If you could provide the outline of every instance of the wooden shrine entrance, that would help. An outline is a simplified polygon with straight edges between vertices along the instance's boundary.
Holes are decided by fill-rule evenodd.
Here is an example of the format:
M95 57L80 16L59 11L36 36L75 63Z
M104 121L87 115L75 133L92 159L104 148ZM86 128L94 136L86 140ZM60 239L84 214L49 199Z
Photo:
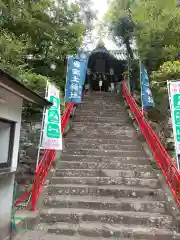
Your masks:
M122 75L126 68L127 63L126 59L122 60L117 59L113 54L106 49L103 43L99 43L97 47L90 54L88 64L87 74L86 78L85 85L90 91L113 91L115 88L116 84L122 81L123 79L123 75Z

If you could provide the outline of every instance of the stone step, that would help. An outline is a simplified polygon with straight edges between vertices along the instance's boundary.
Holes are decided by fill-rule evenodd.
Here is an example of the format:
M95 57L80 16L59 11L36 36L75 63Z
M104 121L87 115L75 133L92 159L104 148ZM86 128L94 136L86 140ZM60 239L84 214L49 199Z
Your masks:
M89 109L96 107L108 108L109 107L119 107L123 108L123 107L125 108L126 106L124 102L122 103L118 101L109 99L105 100L101 101L103 100L96 99L92 99L88 101L86 99L85 101L83 100L81 104L78 105L78 109L80 106L80 108L84 107L83 108L85 107Z
M111 163L116 162L114 163L120 162L123 164L129 164L142 165L146 165L150 163L150 159L147 158L149 157L143 156L145 157L129 156L115 156L117 157L110 156L112 157L105 156L101 156L83 155L76 155L68 154L64 154L61 156L61 160L64 161L71 161L88 162L92 161L93 162L100 162Z
M101 151L94 149L79 149L75 150L71 149L63 150L63 154L66 155L82 155L84 156L89 155L93 157L93 156L106 157L104 156L113 157L131 157L135 157L136 155L137 159L139 157L144 157L145 159L146 155L145 152L142 150L130 150L132 151L126 150L101 150Z
M95 131L86 131L80 132L82 131L77 131L74 129L73 129L68 133L68 137L74 138L84 138L95 139L93 138L100 139L131 139L135 139L136 141L136 134L135 130L134 132L132 131L128 133L128 131L122 131L117 133L113 132L106 132L98 131L98 132L94 130Z
M133 199L129 198L129 199L125 198L127 199L120 198L122 199L116 199L109 197L105 197L83 196L71 196L60 196L56 195L54 196L48 196L44 201L45 205L50 208L74 208L79 209L84 208L82 209L107 210L127 211L140 212L144 212L159 213L166 214L166 202L160 201L145 201L138 199Z
M77 109L76 114L79 115L87 115L91 116L95 115L102 116L108 116L119 117L119 118L123 116L119 114L125 113L124 114L124 116L128 117L128 113L126 109L124 108L119 108L119 107L115 109L116 108L111 108L107 109L102 107L100 108L93 108L95 109L89 108L84 108L84 107L81 109Z
M54 233L58 235L58 240L106 240L104 239L113 240L158 240L180 240L180 235L164 229L155 229L150 227L132 226L134 225L128 226L117 224L113 225L109 223L97 223L91 222L85 223L85 222L78 224L72 224L59 222L51 225L44 224L40 224L37 228L39 230L46 230L50 233ZM54 240L54 238L50 239Z
M32 231L28 230L22 232L17 235L14 239L15 240L105 240L108 238L98 237L90 237L77 234L75 235L59 235L58 234L62 230L57 229L57 233L56 232L52 233L48 233L48 231L51 232L51 230L48 230L53 226L51 226L44 224L40 224L37 226L37 230ZM110 238L107 239L110 240L114 240L114 237ZM65 226L63 226L64 232L64 234L65 234ZM121 237L121 240L129 240L124 238L122 239ZM69 227L71 227L70 224ZM67 232L68 234L68 231Z
M98 144L94 143L90 144L86 143L79 142L75 143L65 143L65 146L64 146L67 150L71 149L72 150L77 150L75 149L82 150L86 149L91 150L102 150L100 151L109 150L125 150L132 151L130 150L136 151L143 150L142 146L139 144L133 144L135 145L128 144L124 145L116 144L110 144L112 143L106 144Z
M84 94L84 98L88 98L92 96L94 100L94 97L98 98L99 97L104 97L105 99L106 95L108 97L113 97L114 98L119 97L116 93L108 92L91 91L92 92L89 92Z
M97 99L98 100L84 101L80 104L78 106L79 109L91 109L89 110L98 108L101 109L107 109L105 108L110 109L112 107L114 109L119 108L126 109L126 107L125 103L122 104L118 101L114 101L109 99L109 100L102 102L104 101L100 101Z
M128 116L127 107L126 109L123 105L122 107L120 106L112 106L108 107L102 106L97 106L93 105L92 107L88 107L83 105L84 106L79 106L81 107L76 110L77 115L80 115L82 113L88 115L92 114L93 115L98 115L103 116L101 115L108 113L106 114L110 114L110 112L112 116L117 116L119 112L124 112L124 113L126 117Z
M115 116L113 117L118 116L119 118L120 114L121 113L127 114L125 115L128 116L128 113L127 113L125 108L124 107L122 108L118 107L116 108L112 107L114 108L105 108L101 107L100 109L100 107L92 109L93 108L86 108L84 107L80 109L77 109L76 114L79 115L83 114L84 115L97 115L101 116L105 115L110 116Z
M90 108L97 107L104 107L104 108L108 107L106 108L111 107L125 107L125 104L118 101L119 102L113 101L114 102L103 101L105 102L94 100L96 101L91 100L93 101L84 101L79 105L81 106Z
M121 170L103 169L57 169L56 172L56 176L63 177L111 177L115 178L119 177L130 178L141 178L146 179L155 178L154 172L152 171L148 171L148 169L144 169L143 171L140 167L139 171L138 169L134 170Z
M112 107L125 107L125 104L118 101L108 102L109 101L105 101L101 102L103 101L94 100L94 101L92 100L90 101L82 101L82 102L79 106L87 107L89 108L98 107L102 107L106 108L107 106L107 108Z
M107 102L106 101L108 102L110 98L111 99L114 100L112 101L120 104L124 104L123 99L120 95L121 94L117 95L118 94L110 95L102 95L96 94L95 96L93 91L92 95L88 95L90 94L84 96L83 98L83 102L88 102L89 100L89 102L97 100L98 102L98 99L102 98L103 99L103 103Z
M115 185L94 186L79 184L63 184L65 185L59 184L53 184L49 185L49 193L51 196L54 195L72 195L76 196L77 195L86 196L88 195L106 197L112 197L116 199L123 198L132 198L136 199L139 198L143 200L150 200L163 201L164 199L164 192L160 189L145 188L120 185L121 186Z
M119 96L113 96L111 95L107 96L109 95L104 96L100 95L96 95L92 94L93 95L84 96L83 98L83 102L87 103L96 102L94 101L98 102L97 101L105 103L108 102L106 103L113 102L111 103L115 102L120 104L124 104L124 103L120 98Z
M93 122L96 123L111 123L111 122L115 123L124 124L125 126L130 124L131 122L132 124L132 120L129 118L128 117L126 118L123 117L123 119L119 118L120 117L116 118L112 116L113 117L107 117L91 116L83 116L79 115L78 117L77 114L73 120L73 122L80 122L87 123L85 122L90 123L88 122L93 123Z
M90 109L92 107L96 106L100 106L101 103L103 107L110 106L115 106L124 107L126 106L124 102L121 103L119 100L111 99L112 98L102 99L103 98L94 99L90 98L92 99L84 99L81 104L78 105L81 106L86 106Z
M98 117L102 117L107 118L105 117L109 118L107 117L115 118L120 121L120 119L128 118L128 116L126 112L125 113L125 109L124 111L114 112L102 112L104 113L98 112L100 113L96 112L85 112L81 111L79 114L81 117L85 117L89 116L93 117L98 115ZM77 116L78 113L76 113ZM124 116L122 115L125 114Z
M154 188L152 189L158 188L160 187L159 183L157 179L150 179L132 178L125 178L119 177L115 178L105 177L53 177L51 182L53 183L51 184L76 184L95 185L122 185L143 187Z
M147 171L151 172L152 171L152 167L147 164L148 165L142 165L128 164L124 164L119 161L120 162L95 162L91 161L87 162L77 161L70 160L72 161L63 161L61 160L59 164L59 166L60 170L65 169L91 169L98 170L98 171L102 169L117 170L125 170L130 171L128 170L139 171L137 172L141 171L143 172Z
M130 138L122 139L109 139L111 140L107 139L99 139L93 138L95 139L84 138L78 139L80 138L69 138L67 137L65 141L66 144L78 143L79 144L86 144L90 145L93 144L97 145L102 144L109 144L114 145L112 144L125 145L134 145L132 146L140 145L141 147L141 143L137 140L135 143L134 139L128 139Z
M114 104L112 103L118 104L118 102L120 106L123 106L124 104L123 100L121 103L120 99L109 96L108 97L94 96L89 96L84 98L83 99L82 104L91 104L91 102L93 106L93 104L97 104L98 101L98 103L109 104Z
M81 128L76 128L75 124L73 127L72 125L71 133L81 133L81 132L85 134L86 137L86 134L90 134L87 136L91 136L101 135L101 136L103 140L103 136L109 135L119 137L121 139L125 136L133 138L136 136L136 132L134 128L133 130L132 127L124 129L122 128L118 128L116 129L112 127L108 128L103 128L103 127L99 129L92 126L87 127L82 125Z
M76 112L79 114L84 113L88 114L92 113L95 114L99 114L101 111L101 114L106 113L112 113L112 115L115 113L123 112L124 111L125 113L126 109L124 106L108 106L110 107L102 106L98 106L92 105L92 107L85 105L81 106L79 109L78 108Z
M89 127L89 126L93 128L105 128L114 127L126 129L129 130L127 129L131 129L134 127L125 125L124 124L120 122L121 123L114 122L116 123L112 122L107 123L101 124L103 123L92 122L92 123L90 126L89 124L85 122L86 123L76 123L73 125L77 128L85 127Z
M88 125L84 126L83 124L80 126L73 125L73 128L72 128L74 132L85 131L87 132L92 131L95 133L97 133L97 131L101 133L103 133L105 132L106 135L106 131L107 132L112 135L116 135L116 134L118 135L120 134L125 135L129 135L127 136L131 135L132 136L135 132L135 131L132 126L109 126L105 124L102 124L104 125L97 127L99 128L96 128L92 125L86 126Z
M98 114L101 113L112 113L114 115L119 112L123 112L123 111L125 112L127 108L125 105L123 106L117 104L113 105L112 103L109 105L105 104L107 105L97 105L96 103L92 103L91 107L89 103L85 103L81 105L76 109L76 111L82 113L80 112L86 113L93 112ZM126 113L127 115L127 112Z
M41 222L50 223L62 222L71 223L75 223L77 224L81 222L99 222L113 224L134 225L143 226L147 226L153 228L167 229L170 230L173 228L173 220L171 216L155 213L144 212L122 211L117 211L99 210L85 209L63 208L51 208L50 210L48 209L44 209L40 211L40 216Z
M97 97L97 98L93 96L94 97L83 98L85 99L83 99L81 104L93 105L97 105L101 103L105 105L109 105L107 104L113 105L113 103L117 105L119 104L119 106L123 106L125 105L123 101L122 102L117 99L110 97L106 98L102 97Z
M102 102L105 102L107 98L107 102L110 97L115 101L117 101L121 104L123 104L123 100L121 96L119 95L121 94L116 94L112 93L110 93L114 95L104 95L108 93L102 94L102 91L100 94L96 93L95 95L93 91L90 96L90 94L84 95L83 99L85 99L82 101L87 101L89 99L93 100L91 101L95 100L99 100L97 99L101 97L101 99L102 97L104 101Z
M119 108L123 109L124 108L125 110L126 106L123 102L123 104L118 103L120 102L108 100L103 102L104 101L94 100L96 101L91 100L93 101L83 101L80 105L79 103L78 108L89 109L91 109L89 110L99 108L106 109L106 108L109 109L112 107L114 109Z

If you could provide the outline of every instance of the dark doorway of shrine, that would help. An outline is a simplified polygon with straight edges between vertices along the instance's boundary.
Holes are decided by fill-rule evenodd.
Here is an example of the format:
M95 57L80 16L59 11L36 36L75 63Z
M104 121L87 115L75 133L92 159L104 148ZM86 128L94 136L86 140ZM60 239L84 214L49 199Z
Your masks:
M87 72L87 74L85 84L90 91L111 91L115 90L117 84L123 80L123 75L122 75L125 70L125 67L127 63L125 60L119 60L112 54L106 49L103 43L99 43L97 47L91 53L89 57Z

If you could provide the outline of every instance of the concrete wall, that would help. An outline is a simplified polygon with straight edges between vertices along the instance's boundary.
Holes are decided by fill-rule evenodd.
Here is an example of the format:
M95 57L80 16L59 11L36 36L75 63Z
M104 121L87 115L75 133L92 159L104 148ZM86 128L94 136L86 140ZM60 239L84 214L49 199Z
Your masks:
M9 174L5 175L0 175L0 240L9 240L10 232L11 215L12 205L13 192L14 180L14 174Z
M9 120L16 122L15 131L14 147L13 148L12 161L11 172L6 174L0 174L0 240L9 239L10 231L11 214L12 206L13 195L14 179L14 175L17 167L17 163L19 146L20 129L21 123L22 100L21 98L10 92L0 87L0 99L4 100L3 104L0 100L0 118L6 119ZM3 152L3 144L1 144L0 147L0 152Z

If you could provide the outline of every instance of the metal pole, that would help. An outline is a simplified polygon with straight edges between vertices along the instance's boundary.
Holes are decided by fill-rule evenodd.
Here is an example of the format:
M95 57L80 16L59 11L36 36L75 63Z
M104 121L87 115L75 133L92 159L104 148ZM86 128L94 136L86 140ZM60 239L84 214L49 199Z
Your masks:
M143 104L143 100L142 93L143 95L142 88L142 70L141 65L142 67L141 62L141 60L139 60L140 74L140 79L141 93L141 108L143 116L144 116Z
M128 53L128 80L127 84L128 86L127 87L129 91L129 94L131 92L130 81L130 58Z
M42 119L41 128L40 137L38 150L37 157L36 167L37 167L39 162L40 156L41 145L43 136L43 129L45 118L46 111L46 107L44 107L43 111L43 115ZM46 98L47 98L48 92L48 87L49 83L47 80L46 84L45 97Z

